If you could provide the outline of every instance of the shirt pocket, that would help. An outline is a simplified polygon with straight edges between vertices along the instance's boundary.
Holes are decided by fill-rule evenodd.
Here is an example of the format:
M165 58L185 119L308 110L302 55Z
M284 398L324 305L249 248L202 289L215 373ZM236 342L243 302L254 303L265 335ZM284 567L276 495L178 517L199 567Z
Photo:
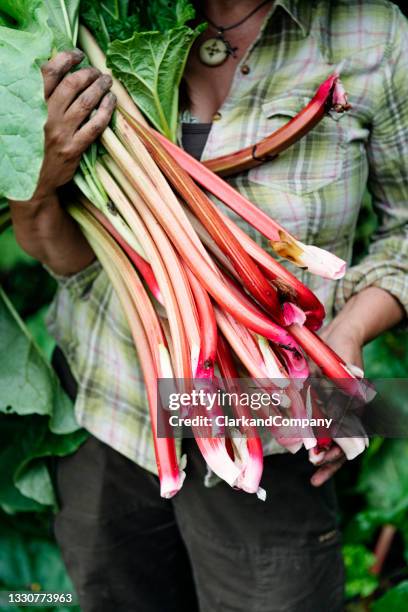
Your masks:
M344 131L340 120L343 114L335 113L328 113L311 131L277 157L250 170L248 174L249 180L275 190L293 193L300 195L313 192L337 180L342 175L345 147ZM299 113L302 108L308 104L311 98L302 96L293 96L266 102L262 105L262 109L257 136L257 142L283 126Z

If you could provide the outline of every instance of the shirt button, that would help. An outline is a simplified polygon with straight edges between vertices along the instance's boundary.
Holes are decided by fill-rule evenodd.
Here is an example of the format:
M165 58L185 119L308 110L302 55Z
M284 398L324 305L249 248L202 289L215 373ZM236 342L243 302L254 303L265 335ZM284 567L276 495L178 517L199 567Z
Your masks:
M250 70L250 67L246 64L245 64L241 66L241 73L245 75L249 74Z
M215 112L217 113L214 113L212 118L214 122L215 121L219 121L222 117L221 113L219 112Z

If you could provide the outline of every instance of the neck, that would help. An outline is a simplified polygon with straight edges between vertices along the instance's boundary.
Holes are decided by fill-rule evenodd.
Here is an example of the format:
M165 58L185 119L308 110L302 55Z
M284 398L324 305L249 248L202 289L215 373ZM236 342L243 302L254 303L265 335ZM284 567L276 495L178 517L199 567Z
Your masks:
M260 4L262 0L207 0L200 4L204 13L213 21L219 25L227 25L234 20L238 20L246 15Z

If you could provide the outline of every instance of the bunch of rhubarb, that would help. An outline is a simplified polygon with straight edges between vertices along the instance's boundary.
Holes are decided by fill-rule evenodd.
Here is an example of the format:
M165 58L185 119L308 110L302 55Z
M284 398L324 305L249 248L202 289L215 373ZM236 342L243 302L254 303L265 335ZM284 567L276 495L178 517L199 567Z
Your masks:
M265 388L283 390L288 413L299 418L311 413L311 394L303 393L309 373L308 358L348 394L364 395L360 382L343 361L316 334L325 316L324 307L312 292L223 213L209 197L212 193L253 227L269 238L272 249L281 256L313 273L337 280L345 273L345 263L334 255L316 247L303 244L224 181L219 175L249 167L265 156L277 155L303 135L321 119L328 105L335 104L343 110L348 106L336 75L331 75L321 86L310 104L294 119L269 138L268 144L258 143L248 158L248 150L239 152L229 160L221 159L203 164L191 157L146 120L123 85L116 78L112 88L118 99L118 108L111 124L100 138L101 148L85 155L75 181L80 193L68 208L83 230L119 296L143 367L162 496L171 497L182 487L185 465L179 465L171 432L166 438L158 435L158 379L173 379L175 387L213 389L236 388L240 377L251 377ZM192 430L198 446L211 471L231 485L262 497L264 493L259 487L262 474L263 452L259 432L243 428L237 437L228 437L224 430L215 432L209 427L193 426ZM333 440L317 438L311 427L302 438L285 438L275 431L269 432L292 453L304 446L320 457ZM106 72L105 57L90 33L81 25L79 41L91 64ZM356 444L349 441L344 447L350 457L356 455ZM242 406L234 405L234 413L244 415ZM215 405L216 414L222 414L222 406Z

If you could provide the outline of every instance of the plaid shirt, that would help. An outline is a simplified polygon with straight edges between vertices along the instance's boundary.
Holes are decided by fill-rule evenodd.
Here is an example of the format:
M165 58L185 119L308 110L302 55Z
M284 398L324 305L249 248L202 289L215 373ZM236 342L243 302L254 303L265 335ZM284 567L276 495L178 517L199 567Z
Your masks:
M329 319L354 294L369 286L382 287L408 306L408 243L406 239L408 210L408 24L395 5L383 0L356 0L316 1L276 0L258 37L237 68L230 92L214 121L203 155L204 159L228 153L258 141L288 121L310 100L319 84L336 68L340 68L342 81L349 95L352 110L344 114L329 113L308 135L276 159L239 175L230 181L235 187L304 242L323 247L350 262L356 223L364 191L368 185L379 220L379 229L373 237L369 254L358 265L350 267L342 281L332 281L311 275L285 262L319 297L325 305ZM49 328L64 352L79 383L76 413L79 422L94 435L148 470L156 472L146 397L138 361L120 303L99 264L95 261L90 267L69 278L59 278L59 288L48 317ZM267 250L267 241L239 219L240 225ZM224 207L229 216L236 216Z

